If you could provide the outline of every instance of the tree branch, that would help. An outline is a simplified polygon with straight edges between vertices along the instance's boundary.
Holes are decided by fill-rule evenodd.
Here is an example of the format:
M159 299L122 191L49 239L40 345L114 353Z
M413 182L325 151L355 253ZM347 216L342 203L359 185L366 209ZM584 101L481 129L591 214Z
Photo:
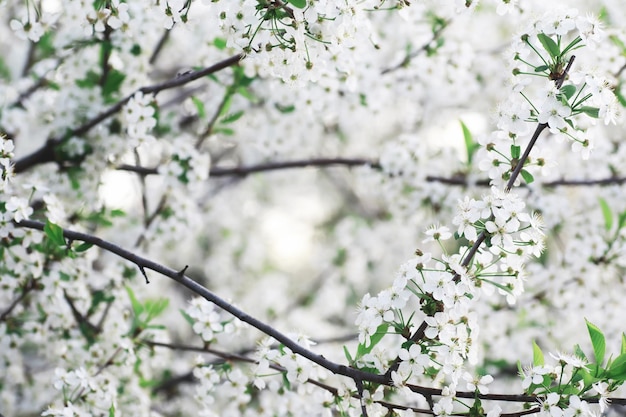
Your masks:
M378 170L383 169L377 161L364 158L323 158L316 158L277 162L271 162L255 165L229 168L213 167L209 172L209 177L245 177L252 174L280 170L297 168L342 166L349 167L368 166ZM626 177L613 176L608 178L594 179L562 179L544 182L541 186L552 188L560 186L600 186L621 185L626 183ZM489 178L470 183L464 175L456 175L449 177L427 175L425 181L449 185L466 187L472 185L487 187L491 184ZM147 167L125 164L121 164L114 169L133 172L143 176L159 174L157 167Z
M36 165L56 161L55 148L65 138L73 136L81 136L85 134L103 121L120 111L136 93L140 92L144 94L156 94L162 91L178 87L237 64L245 56L242 54L237 54L218 63L200 70L191 72L174 78L165 82L140 88L131 94L122 99L108 109L92 119L73 129L69 130L64 136L55 138L49 139L44 146L32 153L16 161L14 167L15 173L26 171Z
M64 237L71 240L90 243L133 263L143 270L148 269L170 278L246 323L278 341L293 352L313 362L335 374L345 376L357 381L366 381L389 386L393 385L392 380L386 376L363 371L333 362L318 354L303 347L275 328L249 315L245 312L207 289L182 273L140 256L117 245L93 235L62 228ZM531 395L477 394L473 392L458 391L455 396L459 398L475 398L515 402L537 402L541 397ZM411 391L427 396L442 396L442 389L406 384ZM45 224L38 221L24 220L14 224L19 227L43 231ZM615 398L610 400L612 404L626 404L626 398ZM599 402L599 396L595 398L583 398L590 403L595 403Z

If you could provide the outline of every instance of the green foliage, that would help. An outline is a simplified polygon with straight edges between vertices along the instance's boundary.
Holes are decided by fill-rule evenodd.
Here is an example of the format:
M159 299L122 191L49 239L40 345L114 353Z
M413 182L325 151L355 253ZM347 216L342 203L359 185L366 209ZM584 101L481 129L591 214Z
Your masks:
M537 36L540 42L544 48L550 55L555 61L560 57L561 53L558 45L552 38L548 36L543 33L539 33Z
M544 356L542 351L535 341L532 342L533 352L533 365L536 366L540 366L545 364Z
M534 178L532 174L526 170L524 169L522 169L520 173L524 180L527 184L532 184L530 183L534 182Z
M560 90L561 92L567 99L568 100L572 98L576 92L576 88L575 86L570 84L571 85L566 85L561 88Z
M605 199L601 198L600 197L599 201L603 216L605 225L605 230L609 231L612 229L613 223L613 215L611 210L608 204Z
M199 118L202 119L206 118L206 112L204 104L200 99L195 96L191 96L191 99L193 103L196 108L198 115Z
M163 329L164 326L151 324L151 322L165 311L169 304L169 300L166 298L161 298L153 300L147 300L143 303L138 300L131 288L127 286L126 290L129 296L133 313L133 318L131 328L128 333L130 337L137 337L143 330L150 329Z
M66 247L66 242L63 233L63 229L59 226L53 223L46 219L46 223L44 227L44 232L47 237L56 245Z
M521 154L521 147L516 145L511 145L511 149L510 147L511 153L511 158L518 160L520 158Z
M116 93L118 93L125 78L126 78L126 74L122 72L115 69L112 69L108 71L106 78L102 87L102 94L104 98L106 103L112 103L116 101Z
M298 8L303 9L306 7L307 3L307 1L305 0L287 0L288 3Z
M0 58L0 80L9 81L11 80L11 74L9 68L6 64L1 55Z
M598 327L586 320L586 322L592 345L596 362L599 367L603 364L606 346L605 338L603 334Z
M461 126L463 133L468 165L471 165L474 154L480 146L473 138L472 134L463 121L460 121Z

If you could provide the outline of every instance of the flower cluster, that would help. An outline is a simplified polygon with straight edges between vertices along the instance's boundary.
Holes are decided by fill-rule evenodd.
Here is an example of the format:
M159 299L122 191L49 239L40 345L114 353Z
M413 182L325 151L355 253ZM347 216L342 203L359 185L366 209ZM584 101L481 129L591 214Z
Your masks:
M203 298L195 298L190 302L190 306L185 311L186 314L193 323L193 331L202 338L203 342L210 343L215 341L217 335L223 333L235 333L236 327L232 319L226 319L217 311L213 305L208 303Z

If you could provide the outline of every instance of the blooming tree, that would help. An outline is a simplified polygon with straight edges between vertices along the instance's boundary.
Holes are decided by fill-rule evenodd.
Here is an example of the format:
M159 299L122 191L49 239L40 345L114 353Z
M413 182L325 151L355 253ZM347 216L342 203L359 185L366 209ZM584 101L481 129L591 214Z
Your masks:
M619 390L626 378L623 289L626 260L625 148L621 134L626 43L626 9L619 0L576 1L498 0L353 0L53 1L0 1L0 413L7 416L180 416L319 416L503 415L598 416L626 403Z

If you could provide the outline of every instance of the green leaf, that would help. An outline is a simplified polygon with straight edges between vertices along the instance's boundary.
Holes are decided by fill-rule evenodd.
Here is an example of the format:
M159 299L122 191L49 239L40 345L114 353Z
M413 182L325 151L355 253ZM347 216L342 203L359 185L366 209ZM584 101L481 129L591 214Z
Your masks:
M598 327L586 320L586 322L592 344L595 358L597 366L601 366L604 360L605 351L606 345L605 338L603 334Z
M618 217L618 230L620 230L626 223L626 211L621 213L620 213Z
M74 251L79 253L84 252L91 248L94 245L91 243L87 242L83 242L75 248L74 247Z
M554 59L560 56L560 51L558 46L556 42L551 38L543 33L539 33L537 36L544 48L550 55Z
M302 9L306 7L307 3L307 1L305 0L287 0L288 2L289 3L298 8Z
M198 117L202 119L206 117L206 113L204 103L198 98L194 96L191 96L191 99L198 113Z
M511 157L514 159L519 159L521 155L521 146L511 145Z
M113 217L122 217L126 215L126 214L123 210L119 209L114 209L110 211L110 216Z
M130 52L133 56L138 56L140 55L142 50L140 45L139 44L135 44L131 47Z
M125 74L117 70L113 69L109 71L102 89L102 94L108 102L109 101L113 100L112 96L118 92L126 76Z
M521 174L524 180L527 184L530 184L535 181L533 175L526 170L522 169L521 172Z
M44 232L49 239L54 243L59 246L65 246L66 242L63 233L63 229L59 226L53 223L48 219L44 227Z
M229 128L223 127L217 127L213 129L213 133L221 133L225 135L230 136L234 135L234 130Z
M584 106L579 109L580 112L584 113L593 118L599 118L599 108L586 106Z
M549 70L549 66L547 65L542 65L534 68L534 71L537 72L543 72Z
M221 124L228 124L232 123L236 121L243 116L244 112L245 111L241 110L236 112L235 113L229 114L222 118L220 121Z
M224 50L226 48L227 44L226 40L224 38L216 37L213 42L213 44L216 48L220 50Z
M165 298L161 298L154 300L149 300L144 303L144 307L147 316L144 323L148 323L163 313L169 304L169 299Z
M609 206L607 202L602 198L600 198L599 201L603 216L604 217L605 227L606 230L609 231L612 229L613 221L613 215Z
M611 364L608 371L607 376L608 378L617 379L623 380L626 376L626 354L622 354L616 358Z
M352 357L350 353L349 352L348 348L344 345L343 347L344 353L345 356L348 361L349 364L351 364L354 362Z
M287 114L292 112L295 110L295 106L293 105L284 106L277 103L276 105L275 103L275 108L279 111L284 114Z
M622 335L621 342L621 348L620 352L621 354L625 354L626 352L626 334L623 333Z
M2 57L0 57L0 80L3 80L7 82L11 80L11 72L9 68L6 64Z
M560 90L565 97L569 100L576 92L576 87L573 85L565 85L567 86L563 86Z
M143 305L136 298L134 293L130 287L127 286L125 287L129 296L134 315L137 317L144 311Z
M370 353L374 347L378 344L387 333L389 325L388 323L382 323L377 329L375 333L370 336L370 342L369 346L365 346L365 344L359 344L357 352L357 358L361 358L364 355Z
M574 352L575 356L579 357L585 360L586 361L588 361L586 356L584 352L578 344L577 343L574 347Z
M470 131L464 123L463 121L460 121L463 133L466 150L467 156L468 165L472 164L473 155L479 147L478 143L475 142L472 135Z
M195 324L195 320L187 313L182 309L179 309L179 311L186 321L192 326Z
M540 366L544 365L545 362L543 353L540 348L536 343L535 341L532 342L533 348L533 366Z

